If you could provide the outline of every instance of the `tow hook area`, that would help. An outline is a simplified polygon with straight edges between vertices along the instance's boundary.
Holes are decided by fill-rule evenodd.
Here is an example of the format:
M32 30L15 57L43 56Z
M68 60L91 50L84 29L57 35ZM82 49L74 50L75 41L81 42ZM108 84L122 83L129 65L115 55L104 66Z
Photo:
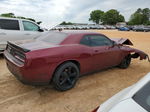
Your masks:
M131 58L138 58L139 56L139 54L137 53L133 53L135 54L131 54Z
M137 53L133 53L135 54L131 54L131 58L138 58L140 55ZM150 59L148 55L145 55L144 58L139 57L141 58L139 59L148 59L149 63L150 61Z

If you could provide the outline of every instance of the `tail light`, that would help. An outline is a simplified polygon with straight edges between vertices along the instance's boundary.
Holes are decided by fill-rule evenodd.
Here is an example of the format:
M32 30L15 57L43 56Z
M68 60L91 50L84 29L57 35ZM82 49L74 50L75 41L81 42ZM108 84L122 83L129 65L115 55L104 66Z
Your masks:
M23 58L20 56L15 54L14 57L19 60L23 62L24 63L25 62L25 58Z
M17 49L12 47L8 45L7 46L6 50L13 56L20 61L24 63L25 61L25 57L26 59L25 55L26 54L22 52Z

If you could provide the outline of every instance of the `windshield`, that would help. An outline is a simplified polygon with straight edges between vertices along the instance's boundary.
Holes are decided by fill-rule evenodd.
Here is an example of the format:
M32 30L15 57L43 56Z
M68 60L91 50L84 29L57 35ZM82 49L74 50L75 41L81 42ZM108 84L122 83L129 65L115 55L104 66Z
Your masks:
M36 39L38 40L50 43L55 44L60 44L68 35L66 33L58 32L50 32L46 34L42 36L41 36L38 38Z
M133 98L138 104L148 111L150 110L150 82L148 82L145 86L134 95Z

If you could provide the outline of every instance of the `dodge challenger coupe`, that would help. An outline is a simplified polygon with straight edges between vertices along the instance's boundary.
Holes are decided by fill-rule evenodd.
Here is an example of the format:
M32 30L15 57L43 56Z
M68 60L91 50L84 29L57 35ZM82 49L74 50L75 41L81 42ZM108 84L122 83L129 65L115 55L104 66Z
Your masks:
M115 39L110 39L106 36L102 34L92 32L84 31L51 31L45 35L33 40L28 40L12 42L8 42L7 47L4 53L8 69L9 69L11 73L15 76L22 82L26 84L35 85L40 85L52 83L57 90L63 91L68 90L74 87L80 75L98 71L104 69L117 66L121 68L127 68L130 64L132 58L136 58L140 57L140 59L147 59L148 55L141 51L133 48L129 47L129 45L133 45L131 41L128 39L119 38L121 39L113 38Z

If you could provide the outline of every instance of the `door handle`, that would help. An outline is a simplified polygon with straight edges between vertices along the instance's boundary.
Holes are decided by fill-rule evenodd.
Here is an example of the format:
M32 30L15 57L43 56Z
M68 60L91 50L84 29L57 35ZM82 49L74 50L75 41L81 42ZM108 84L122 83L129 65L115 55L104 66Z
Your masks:
M0 35L6 35L6 33L2 33L4 32L0 33Z

